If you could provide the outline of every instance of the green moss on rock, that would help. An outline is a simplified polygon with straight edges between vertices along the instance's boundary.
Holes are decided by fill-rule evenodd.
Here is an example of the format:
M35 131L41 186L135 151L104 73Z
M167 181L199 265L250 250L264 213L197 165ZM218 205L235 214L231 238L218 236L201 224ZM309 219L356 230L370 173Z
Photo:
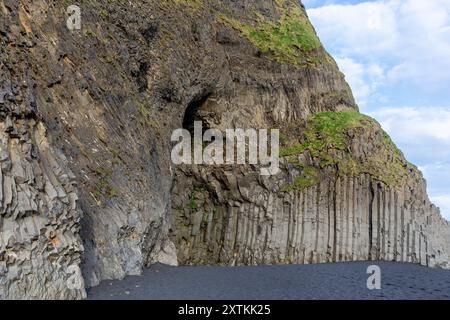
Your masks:
M280 154L282 157L300 154L307 150L309 150L313 156L318 156L321 152L330 147L340 150L346 150L348 147L348 137L347 133L349 129L369 126L373 125L373 119L357 112L350 111L346 112L324 112L316 114L308 120L307 125L303 133L304 136L303 143L280 149Z
M203 8L204 10L204 1L202 0L160 0L159 2L161 7L167 8L170 10L176 9L179 10L183 10L185 14L186 13L191 13L195 12L200 13Z
M107 169L103 168L97 168L94 173L97 177L97 180L92 191L92 193L96 199L104 198L106 199L110 199L114 198L118 196L118 192L115 188L111 186L111 181L113 173L112 170Z
M142 103L138 102L136 104L139 112L142 117L144 124L151 128L157 137L160 137L161 133L161 129L160 126L157 121L153 120L153 118L147 106Z
M283 192L289 192L294 190L298 190L300 191L309 187L316 185L320 180L320 174L318 170L314 167L310 166L307 166L303 168L302 167L302 171L300 175L295 178L293 183L283 186L280 191Z
M300 67L307 65L315 65L321 62L317 50L323 47L307 17L300 7L294 6L288 9L284 9L280 3L278 6L282 14L280 19L276 23L257 13L257 26L242 23L234 19L221 15L220 18L226 23L239 31L256 47L264 53L267 53L271 59L281 63L285 63ZM328 61L325 56L325 61Z
M375 119L357 112L348 111L346 112L326 112L318 113L310 117L302 129L302 134L297 143L288 145L280 150L280 156L288 158L291 164L297 162L298 167L306 164L298 162L298 156L308 154L317 170L332 167L338 175L357 176L365 173L390 186L398 186L404 177L410 174L410 170L417 169L406 161L402 152L398 149L389 136L381 127ZM372 144L371 148L362 147L368 150L357 153L353 149L355 144ZM366 133L367 142L354 140Z

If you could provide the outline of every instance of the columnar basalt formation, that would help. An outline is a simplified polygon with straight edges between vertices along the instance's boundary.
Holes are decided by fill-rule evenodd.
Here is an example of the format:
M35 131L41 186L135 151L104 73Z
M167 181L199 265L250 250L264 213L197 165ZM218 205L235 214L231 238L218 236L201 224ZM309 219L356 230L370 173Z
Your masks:
M296 0L238 1L213 0L77 1L81 11L81 30L70 30L66 26L68 1L0 0L0 298L80 299L86 296L85 289L105 279L116 279L142 272L144 267L156 262L172 264L222 264L307 263L375 259L415 262L430 266L448 266L450 247L450 227L427 198L425 183L419 171L408 163L375 121L359 114L350 89L334 61L323 48L301 5ZM260 176L258 166L175 166L171 164L171 133L182 126L189 130L197 119L207 128L280 128L282 147L281 174L270 177Z
M376 172L376 168L364 167L357 171L356 165L371 163L371 156L383 157L381 148L387 142L380 127L374 126L373 131L363 133L369 126L365 126L355 137L362 137L350 147L349 154L361 153L352 172L339 161L327 163L309 150L282 159L282 173L273 178L261 177L254 168L244 167L226 169L203 167L179 169L172 198L176 230L174 238L178 248L178 260L184 264L200 264L247 265L290 263L315 263L366 260L381 260L417 263L428 266L448 267L450 243L450 224L441 217L437 208L430 203L426 195L424 180L415 167L405 161L401 155L396 160L395 149L389 150L379 162L381 172ZM384 180L396 161L401 161L399 176L400 181L390 184ZM334 146L326 146L334 155L333 161L342 157Z
M83 246L79 234L81 214L77 204L77 192L74 175L68 170L66 160L59 152L51 147L45 136L45 130L42 124L30 119L8 119L0 123L0 162L1 166L0 179L1 234L0 241L0 298L9 298L20 299L25 296L35 299L43 299L57 297L74 299L85 297L83 280L80 267Z

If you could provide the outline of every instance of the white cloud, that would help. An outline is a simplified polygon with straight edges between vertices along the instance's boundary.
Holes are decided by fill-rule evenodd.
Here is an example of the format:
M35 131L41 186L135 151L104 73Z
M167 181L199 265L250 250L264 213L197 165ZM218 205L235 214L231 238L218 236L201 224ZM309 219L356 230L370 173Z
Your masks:
M446 219L450 221L450 195L447 184L450 179L450 162L439 162L441 163L428 164L420 168L424 175L428 181L428 188L430 195L430 199L434 204L440 208L442 214Z
M369 114L376 118L399 146L405 153L407 158L418 164L426 179L431 200L440 208L443 215L450 220L450 191L449 187L450 177L450 108L434 107L424 107L420 108L405 107L401 108L382 108Z
M322 40L333 48L340 49L335 53L346 55L346 53L357 54L364 54L376 52L385 51L396 46L398 36L395 12L389 3L380 1L376 2L367 2L354 5L328 5L313 9L308 10L308 14L317 30Z
M380 0L346 5L332 4L308 10L308 13L322 40L338 60L349 59L356 61L369 73L368 69L375 63L386 76L382 84L393 85L407 84L428 93L447 89L450 83L450 26L450 0L435 0L431 1L417 0ZM378 81L369 74L362 78L364 85L356 83L354 88L355 96L365 96L372 81Z
M314 9L309 9L308 13L322 41L336 60L352 88L357 101L365 112L375 117L404 152L408 160L419 165L427 180L430 197L442 210L444 216L450 220L450 56L450 0L378 0L349 4L350 0L305 0L305 4ZM432 105L441 105L444 107L432 107ZM392 108L379 108L388 105ZM402 107L407 104L413 107Z
M409 143L420 140L433 141L439 147L446 145L450 148L450 107L445 108L437 107L424 107L420 108L406 107L400 108L383 108L369 113L377 119L378 119L385 129L389 132L400 142Z
M369 98L373 95L380 83L384 78L384 70L379 65L373 64L367 66L350 58L336 58L336 62L338 63L339 67L346 77L346 79L352 88L356 99L360 105L364 106Z
M444 218L450 221L450 195L439 195L441 196L437 196L431 197L431 201L437 205L439 207Z

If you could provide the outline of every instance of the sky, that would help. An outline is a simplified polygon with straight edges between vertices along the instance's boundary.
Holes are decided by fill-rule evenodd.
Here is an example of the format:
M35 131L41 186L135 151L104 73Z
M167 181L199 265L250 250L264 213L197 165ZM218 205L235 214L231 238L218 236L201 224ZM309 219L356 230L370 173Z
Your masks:
M372 116L378 120L404 153L408 160L418 166L427 180L427 186L430 198L441 210L442 215L450 221L450 0L303 0L309 16L326 49L333 55L351 87L362 112Z

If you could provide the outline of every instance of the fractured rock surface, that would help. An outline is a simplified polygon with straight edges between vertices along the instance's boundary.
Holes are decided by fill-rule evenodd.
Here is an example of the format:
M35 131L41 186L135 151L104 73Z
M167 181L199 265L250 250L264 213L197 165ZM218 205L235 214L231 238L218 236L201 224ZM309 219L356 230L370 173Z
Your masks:
M0 187L0 207L1 211L0 230L0 298L17 299L29 298L36 299L62 298L73 299L85 297L84 282L80 268L83 245L79 236L81 213L77 204L77 193L75 177L67 167L66 159L49 145L42 123L36 123L32 120L21 119L14 121L0 122Z
M178 258L182 264L206 264L217 263L227 265L246 264L315 263L365 260L384 260L417 263L427 266L449 268L450 240L450 223L440 216L439 210L429 201L426 192L426 184L421 174L415 166L407 162L402 154L374 120L353 112L316 114L320 122L308 121L306 126L299 125L305 136L294 147L282 148L281 174L271 177L260 176L257 169L248 166L232 167L190 166L180 167L176 175L172 197L175 231L172 236L178 247ZM353 117L360 120L349 120L340 131L335 129L340 117ZM328 130L324 129L329 124L334 125Z
M205 169L197 171L192 179L195 185L208 185L208 189L196 189L191 193L186 193L186 182L180 182L180 189L176 189L174 198L179 196L185 202L174 202L174 211L178 212L175 223L177 230L175 237L178 248L178 260L184 264L253 265L287 263L313 263L366 260L382 260L418 263L428 266L448 267L449 255L449 223L441 217L438 210L424 198L424 194L406 186L401 190L392 189L375 180L368 174L357 177L341 177L321 181L316 185L303 190L280 193L277 187L256 179L252 172L228 172L234 181L216 180L216 174ZM195 200L196 206L194 210L185 204ZM178 181L185 181L187 176L181 175Z
M82 29L70 31L66 28L66 7L63 1L0 0L0 298L79 299L85 297L85 287L95 286L103 279L117 279L141 273L144 267L159 262L170 264L224 264L309 263L332 261L379 259L415 262L430 266L448 266L450 227L426 196L425 183L420 173L387 143L382 130L374 124L366 130L360 126L339 133L341 141L327 140L317 131L311 144L311 131L304 125L315 115L329 112L358 113L349 87L334 61L323 48L298 1L224 1L220 0L80 1ZM262 178L257 166L212 167L172 165L170 136L174 129L184 127L188 130L197 119L208 128L279 128L284 136L283 146L288 152L283 156L280 175Z

